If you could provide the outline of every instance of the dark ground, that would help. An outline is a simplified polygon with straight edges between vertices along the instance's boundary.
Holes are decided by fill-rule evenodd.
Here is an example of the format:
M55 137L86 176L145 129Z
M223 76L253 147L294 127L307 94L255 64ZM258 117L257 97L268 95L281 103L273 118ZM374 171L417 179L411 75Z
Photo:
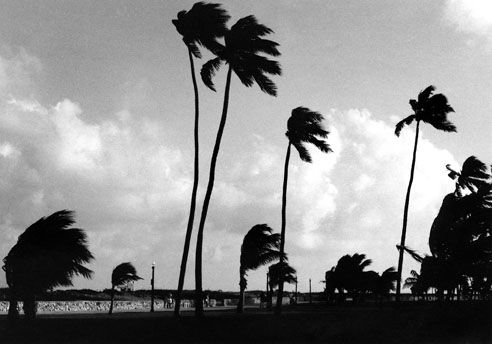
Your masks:
M247 309L245 314L238 314L230 310L207 310L205 319L195 319L192 312L186 312L180 320L174 319L171 312L143 313L119 313L110 317L105 314L71 314L41 315L33 322L19 321L14 325L9 324L5 316L0 316L0 343L122 343L229 342L255 343L260 342L304 343L309 342L340 343L492 343L492 302L487 302L465 302L445 304L432 303L426 304L409 303L397 307L392 304L384 304L381 308L375 305L352 305L338 306L316 305L301 305L285 307L282 316L278 318L271 314L253 309Z

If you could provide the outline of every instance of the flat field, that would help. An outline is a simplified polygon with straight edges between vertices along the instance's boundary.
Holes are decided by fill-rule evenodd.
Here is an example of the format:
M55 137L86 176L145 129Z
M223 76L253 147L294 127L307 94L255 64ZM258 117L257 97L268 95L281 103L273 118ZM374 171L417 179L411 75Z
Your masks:
M492 302L431 303L385 304L380 307L376 305L299 305L285 307L282 315L277 317L270 313L256 309L247 309L244 314L237 314L231 309L221 310L208 308L203 319L196 319L191 312L185 312L180 320L173 318L172 313L163 311L152 313L117 313L112 316L100 313L96 314L42 314L34 321L18 321L10 324L4 315L0 317L0 343L180 343L223 342L256 343L260 342L273 343L308 343L312 342L335 343L492 343Z

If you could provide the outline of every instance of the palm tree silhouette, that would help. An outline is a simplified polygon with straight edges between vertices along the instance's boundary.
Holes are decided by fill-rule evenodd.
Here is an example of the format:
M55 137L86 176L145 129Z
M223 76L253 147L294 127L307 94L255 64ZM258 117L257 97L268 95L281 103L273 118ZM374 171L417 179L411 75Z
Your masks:
M142 278L138 276L135 268L130 262L126 262L120 264L113 269L111 279L112 288L111 289L111 301L110 305L109 314L112 314L113 310L114 297L115 293L115 288L120 287L129 282L136 281L142 279Z
M247 282L246 278L248 270L254 270L266 264L279 259L280 255L279 251L280 237L279 233L272 234L272 229L265 224L260 224L251 228L245 236L241 247L240 264L239 273L240 271L240 295L237 310L239 313L243 313L244 299L244 292L247 286Z
M304 145L309 142L321 151L326 153L331 151L330 146L321 138L326 138L329 132L324 129L321 124L324 116L307 108L303 107L294 108L290 117L287 122L287 130L286 135L288 139L288 146L285 160L282 201L282 220L280 250L281 256L280 263L284 262L282 256L285 251L286 212L287 192L288 170L290 157L291 145L296 148L302 161L310 163L312 160L309 151ZM280 282L275 313L280 315L281 309L281 302L283 290L283 282ZM281 263L279 266L282 267Z
M176 19L172 21L179 33L183 36L183 40L188 50L195 101L194 138L194 176L188 221L184 245L182 258L174 312L175 316L179 316L179 312L181 303L181 296L183 288L190 243L193 226L199 177L199 99L198 88L196 80L193 56L197 58L201 58L201 54L197 45L202 45L209 49L213 50L217 45L216 39L224 35L226 28L226 23L229 18L225 10L221 9L219 4L207 4L200 2L194 4L190 11L183 11L179 12Z
M297 282L296 270L292 267L285 261L277 263L270 266L268 270L269 278L269 283L270 293L272 293L274 288L285 282L285 283L292 284Z
M484 163L474 156L470 156L464 161L461 171L457 171L451 168L450 164L446 165L446 168L450 171L448 175L451 179L456 180L457 191L458 191L458 187L463 188L467 188L471 193L476 193L479 188L483 185L487 184L487 182L490 178L490 174L488 172L488 166Z
M237 75L242 83L248 87L256 83L264 93L276 96L276 86L265 74L281 75L281 69L277 61L270 60L258 53L274 56L281 55L277 49L278 43L260 38L273 32L270 28L258 23L255 17L251 15L241 19L226 32L224 36L225 46L216 47L213 51L218 57L206 62L201 71L202 80L210 89L215 90L212 80L213 76L223 62L229 65L226 81L222 114L212 154L208 182L203 204L197 237L196 250L196 262L195 269L196 289L195 300L197 317L203 316L202 289L202 251L204 226L213 189L215 176L215 169L221 141L227 117L232 70Z
M61 210L39 220L27 228L19 237L17 242L12 248L4 259L4 269L11 296L11 303L9 309L9 317L18 317L16 306L18 298L23 300L25 316L29 318L34 318L36 314L35 296L40 293L59 286L72 286L72 277L80 275L86 278L91 278L93 272L83 265L92 261L93 256L88 249L86 235L82 229L70 228L74 222L74 211Z
M381 297L389 295L391 291L395 290L395 282L397 279L397 272L394 267L390 267L384 271L383 272L378 279L377 292Z
M454 111L452 107L448 104L447 98L442 94L433 94L435 87L431 85L419 93L417 100L411 99L409 102L414 113L396 124L395 131L395 135L399 136L403 126L411 124L415 119L416 123L416 130L415 139L412 162L409 181L405 201L401 239L398 264L398 275L396 293L396 300L399 301L401 286L401 279L403 263L403 255L404 251L407 225L408 212L411 188L413 182L419 132L419 126L421 121L430 124L436 129L448 132L456 132L456 128L447 118L447 114Z

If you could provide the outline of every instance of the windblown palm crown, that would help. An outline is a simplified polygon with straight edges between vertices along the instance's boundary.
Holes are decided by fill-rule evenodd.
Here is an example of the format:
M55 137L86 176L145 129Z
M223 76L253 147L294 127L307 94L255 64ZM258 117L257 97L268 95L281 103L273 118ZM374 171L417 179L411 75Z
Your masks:
M293 108L291 116L288 120L287 125L288 129L286 133L290 143L295 147L298 152L301 159L302 160L310 163L312 160L308 150L305 146L305 143L309 143L313 145L323 152L330 152L331 148L327 142L320 139L326 138L329 132L324 129L321 124L323 119L322 115L307 108L303 107L298 107L294 109Z
M20 235L17 243L10 251L4 261L8 285L22 293L36 293L60 286L71 286L73 276L80 275L86 278L90 278L93 272L83 265L93 260L93 256L87 247L86 235L82 229L69 227L76 222L73 220L74 215L73 211L63 210L42 218L27 228L24 233Z
M130 262L122 263L115 267L112 273L111 282L113 286L121 286L129 282L136 281L142 279L142 278L138 276L135 268Z
M447 114L455 110L449 105L446 97L442 94L433 94L435 90L435 87L431 85L419 93L417 100L411 99L409 102L414 112L415 113L407 117L398 123L395 128L395 133L398 137L403 127L410 124L415 120L424 122L432 125L437 129L449 132L456 132L456 128L447 118Z
M199 2L194 4L192 8L188 11L180 11L177 15L177 19L171 20L178 32L183 36L183 40L195 57L200 58L202 57L197 45L201 45L212 51L217 50L217 44L216 39L223 36L226 30L226 23L230 17L225 10L221 9L219 4L207 4L203 2Z
M277 92L276 85L265 74L280 75L281 71L280 65L277 61L271 60L261 54L273 56L279 56L278 43L273 41L261 38L262 37L273 32L270 28L258 23L255 16L251 15L241 19L228 30L224 35L225 45L213 50L217 57L207 62L203 67L201 71L202 80L210 89L215 90L212 78L223 62L227 63L245 86L250 87L256 82L261 90L270 95L276 96Z

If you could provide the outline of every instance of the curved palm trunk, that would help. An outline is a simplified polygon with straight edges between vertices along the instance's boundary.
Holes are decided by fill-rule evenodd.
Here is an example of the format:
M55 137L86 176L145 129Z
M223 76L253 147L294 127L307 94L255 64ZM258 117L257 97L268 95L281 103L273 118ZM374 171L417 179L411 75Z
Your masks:
M284 260L285 250L285 241L286 219L286 211L287 193L288 171L290 157L291 145L290 140L289 142L285 159L284 174L283 188L282 203L282 216L280 248L280 256L279 275L283 277L283 273L282 269ZM275 314L280 315L283 295L283 279L280 277L277 296L277 301L276 305Z
M195 100L195 111L194 134L194 179L192 191L189 216L186 233L180 270L178 286L175 301L174 315L178 317L181 303L181 298L186 270L187 262L193 227L199 177L199 96L194 67L193 57L190 49L188 49L191 71Z
M239 281L240 291L239 300L237 308L237 312L239 313L243 313L244 306L244 302L246 285L245 273L246 273L242 267L240 267L240 283Z
M412 163L409 182L407 190L404 209L403 222L402 232L400 245L398 265L398 269L396 293L396 301L400 300L401 285L401 281L403 261L404 250L406 235L408 215L411 188L413 182L416 159L418 141L420 120L417 120L414 146Z
M111 293L111 297L110 304L109 313L107 314L112 314L113 312L114 299L115 293L115 287L116 286L112 285Z
M214 184L216 164L222 137L227 117L228 104L232 70L229 65L226 82L224 97L223 110L211 159L208 184L207 187L202 210L197 237L196 250L195 277L196 282L195 299L195 312L197 317L203 316L202 278L202 257L203 235L204 227L208 209Z

